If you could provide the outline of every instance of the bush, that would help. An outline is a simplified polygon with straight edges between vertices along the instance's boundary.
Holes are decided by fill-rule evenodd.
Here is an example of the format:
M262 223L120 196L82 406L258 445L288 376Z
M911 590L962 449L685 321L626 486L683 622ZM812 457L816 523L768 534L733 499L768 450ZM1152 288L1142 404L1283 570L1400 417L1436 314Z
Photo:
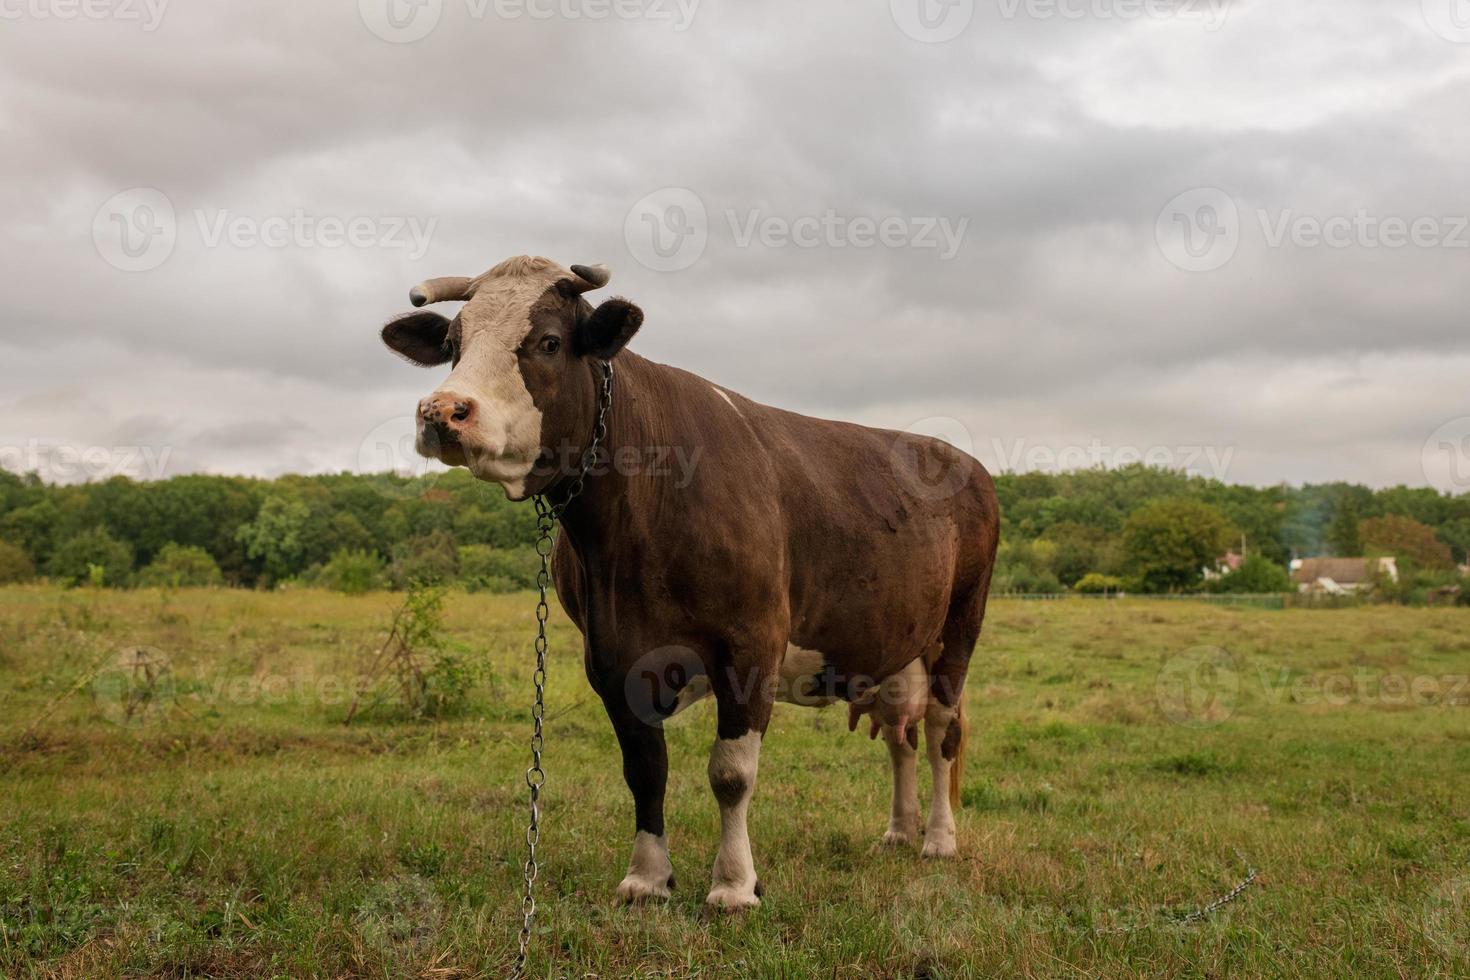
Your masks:
M316 577L316 583L324 587L347 594L362 594L385 586L384 564L380 556L373 552L354 549L343 549L337 551L327 563L321 567Z
M48 572L52 577L69 586L87 584L120 587L128 583L133 568L133 553L130 546L116 539L101 527L82 532L66 540L55 549L48 565Z
M180 545L170 542L163 547L155 558L139 575L139 583L146 586L175 588L188 587L219 586L223 581L221 570L211 555L201 547Z
M394 560L387 572L394 588L407 589L417 586L434 586L453 581L459 575L458 558L453 534L440 530L426 535L411 538L396 550Z
M1243 593L1258 594L1291 592L1296 590L1288 570L1260 555L1249 555L1242 563L1240 567L1208 583L1207 591L1221 593Z
M484 591L502 593L536 588L537 575L540 569L540 558L533 548L499 549L484 545L466 545L458 550L460 580L469 592Z
M35 576L35 567L26 551L17 545L4 541L0 541L0 584L4 584L28 581Z
M1102 594L1123 591L1124 582L1121 578L1096 572L1090 572L1077 581L1073 587L1074 591L1085 594Z

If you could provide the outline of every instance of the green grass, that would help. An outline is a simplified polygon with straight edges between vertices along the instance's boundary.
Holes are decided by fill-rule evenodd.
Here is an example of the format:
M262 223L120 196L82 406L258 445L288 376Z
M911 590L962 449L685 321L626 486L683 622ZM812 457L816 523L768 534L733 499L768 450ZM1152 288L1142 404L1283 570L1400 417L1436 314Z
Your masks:
M701 910L719 819L704 777L713 706L700 704L670 723L669 833L679 886L668 906L626 910L611 895L625 868L633 818L612 733L582 674L578 637L558 612L552 620L545 822L533 975L760 977L1466 976L1470 959L1470 685L1470 610L1377 608L1279 611L1129 600L1120 602L995 603L966 688L972 728L956 862L937 864L877 846L886 824L889 766L882 746L846 730L844 709L779 708L766 742L751 826L766 901L745 917L709 918ZM462 977L504 975L518 928L533 604L531 596L450 595L446 611L453 644L480 668L469 711L453 721L414 723L379 714L345 729L343 692L376 647L397 597L227 591L103 592L9 588L0 601L0 976ZM135 645L160 650L172 667L157 702L128 724L103 674L30 723L116 649ZM1186 912L1226 891L1242 874L1234 848L1260 868L1260 885L1203 925L1179 925ZM1098 931L1125 923L1144 927L1126 935Z

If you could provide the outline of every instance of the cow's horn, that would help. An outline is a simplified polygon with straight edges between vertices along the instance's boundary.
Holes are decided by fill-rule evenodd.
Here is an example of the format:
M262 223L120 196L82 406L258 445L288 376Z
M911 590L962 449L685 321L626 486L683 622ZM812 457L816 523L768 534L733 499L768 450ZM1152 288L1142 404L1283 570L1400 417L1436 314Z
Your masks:
M467 300L472 297L474 290L474 280L467 277L442 277L427 280L413 287L410 292L410 302L416 307L438 302Z
M611 272L604 263L590 266L582 265L571 265L570 270L584 282L574 284L577 288L576 292L583 292L603 287L610 281Z

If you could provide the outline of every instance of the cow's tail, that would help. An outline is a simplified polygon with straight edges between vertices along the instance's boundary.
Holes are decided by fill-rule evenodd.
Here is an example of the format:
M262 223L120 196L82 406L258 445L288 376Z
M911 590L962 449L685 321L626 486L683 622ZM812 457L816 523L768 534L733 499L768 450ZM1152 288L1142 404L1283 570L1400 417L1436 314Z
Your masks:
M962 803L961 785L963 772L965 750L968 737L968 720L965 713L963 696L958 701L954 722L961 727L955 755L951 762L948 787L949 799L952 810L960 810Z

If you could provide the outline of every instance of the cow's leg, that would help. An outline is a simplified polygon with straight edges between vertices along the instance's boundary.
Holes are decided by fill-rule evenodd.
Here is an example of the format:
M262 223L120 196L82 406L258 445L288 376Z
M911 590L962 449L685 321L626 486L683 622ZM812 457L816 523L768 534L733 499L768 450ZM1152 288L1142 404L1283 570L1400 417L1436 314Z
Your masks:
M926 857L947 858L956 855L956 839L954 811L960 804L960 778L963 760L966 720L963 708L963 689L970 659L977 641L985 610L986 586L982 585L976 592L953 599L943 632L941 653L929 671L930 694L925 715L926 752L931 766L933 795L922 854Z
M762 889L755 872L747 824L748 810L755 786L762 740L770 718L774 690L770 682L782 648L774 648L768 662L743 662L715 672L712 681L717 701L718 727L708 766L709 782L721 813L721 840L712 873L712 886L705 902L709 907L724 910L738 910L757 906Z
M667 751L662 727L647 724L620 706L608 705L622 753L624 778L633 796L635 805L635 836L627 873L617 888L617 897L629 903L668 898L675 882L665 834L663 809L667 775Z
M956 828L952 804L952 790L958 777L955 764L963 722L958 709L935 701L930 702L925 718L925 733L926 751L932 772L932 797L922 853L923 857L948 858L956 855Z
M917 839L920 819L916 770L917 742L918 729L915 723L901 732L896 726L888 725L884 727L884 738L888 747L892 769L893 789L889 825L882 842L887 845L910 845Z

